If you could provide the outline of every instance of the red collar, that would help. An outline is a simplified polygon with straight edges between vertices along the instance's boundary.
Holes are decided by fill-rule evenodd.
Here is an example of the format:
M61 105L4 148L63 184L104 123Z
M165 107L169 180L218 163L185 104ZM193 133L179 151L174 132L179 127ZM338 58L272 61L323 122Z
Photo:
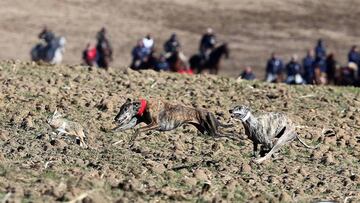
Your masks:
M138 116L142 116L146 109L147 105L147 101L144 99L140 99L141 106L140 107L137 114Z

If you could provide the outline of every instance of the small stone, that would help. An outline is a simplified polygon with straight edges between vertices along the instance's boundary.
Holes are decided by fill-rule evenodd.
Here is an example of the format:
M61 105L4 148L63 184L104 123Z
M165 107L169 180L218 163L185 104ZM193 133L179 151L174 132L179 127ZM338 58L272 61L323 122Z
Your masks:
M322 161L324 164L330 165L335 164L335 160L331 152L326 152L328 153L324 154Z
M249 164L243 163L242 162L241 168L241 172L246 173L250 173L252 170L251 166Z
M200 169L196 169L193 174L195 175L193 176L199 180L203 181L207 181L208 180L208 176L206 175L205 171Z
M197 179L195 178L190 177L186 176L182 179L182 182L186 184L186 185L195 186L197 183Z
M281 202L292 202L292 198L291 197L288 193L284 192L283 191L280 195L279 200Z

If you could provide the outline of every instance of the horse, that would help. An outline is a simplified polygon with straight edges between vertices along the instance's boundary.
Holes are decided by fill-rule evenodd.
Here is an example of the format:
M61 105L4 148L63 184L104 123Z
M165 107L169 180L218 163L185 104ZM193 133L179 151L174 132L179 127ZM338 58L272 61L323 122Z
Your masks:
M178 51L174 51L174 52L169 53L165 55L167 61L169 65L171 71L176 72L181 72L189 69L189 64L188 66L187 60L185 56L182 52Z
M229 58L229 49L227 43L224 43L219 46L213 49L209 55L209 56L207 60L203 60L203 58L200 54L196 54L191 57L189 61L191 69L192 68L197 74L201 73L206 69L208 69L210 74L218 74L218 72L220 68L219 64L221 59L223 55L227 58Z
M55 64L60 64L62 61L65 48L66 40L64 37L57 37L59 38L55 38L50 44L39 43L32 48L30 53L32 61L38 62L39 61L43 61L54 65Z

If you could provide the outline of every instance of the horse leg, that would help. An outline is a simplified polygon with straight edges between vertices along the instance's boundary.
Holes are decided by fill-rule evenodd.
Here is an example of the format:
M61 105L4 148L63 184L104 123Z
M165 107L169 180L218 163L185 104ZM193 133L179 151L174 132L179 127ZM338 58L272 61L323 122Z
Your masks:
M219 70L219 66L220 65L216 64L213 69L214 69L214 74L217 75Z
M209 67L209 73L212 74L217 74L217 72L214 66L210 66L212 67Z

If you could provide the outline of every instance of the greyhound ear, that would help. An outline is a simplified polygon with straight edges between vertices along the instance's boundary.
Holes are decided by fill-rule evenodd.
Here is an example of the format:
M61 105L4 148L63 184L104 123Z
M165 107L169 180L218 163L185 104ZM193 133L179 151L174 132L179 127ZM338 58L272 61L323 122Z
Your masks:
M126 103L130 103L131 101L131 99L129 98L127 98Z

